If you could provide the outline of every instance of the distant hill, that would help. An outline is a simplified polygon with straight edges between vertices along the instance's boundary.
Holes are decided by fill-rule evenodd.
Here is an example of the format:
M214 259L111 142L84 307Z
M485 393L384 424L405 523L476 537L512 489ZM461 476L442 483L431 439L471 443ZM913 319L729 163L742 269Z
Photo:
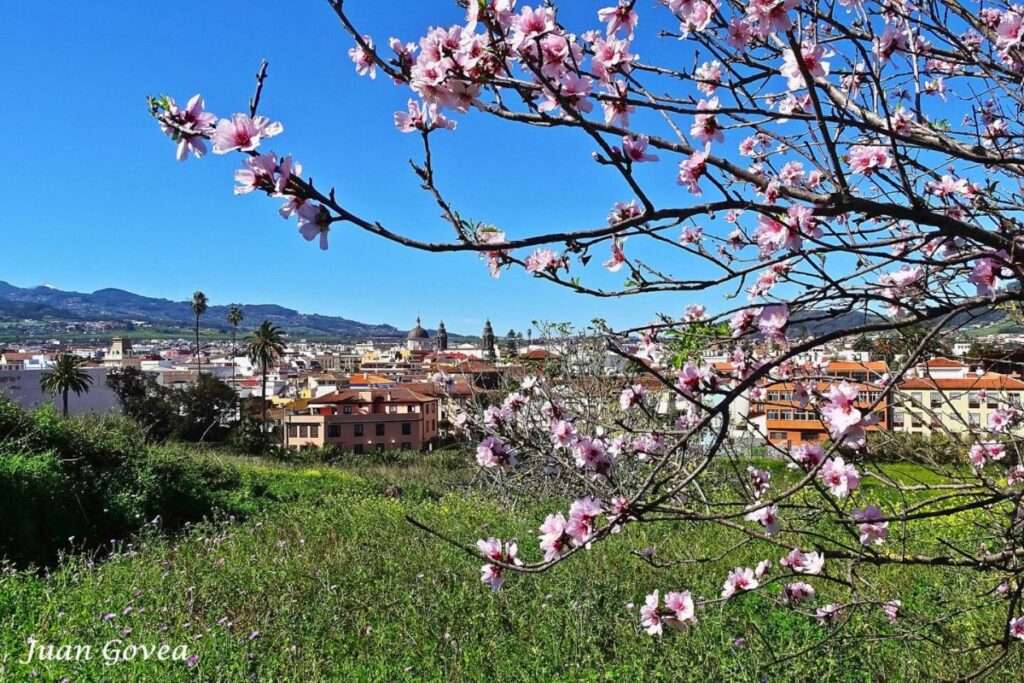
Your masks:
M66 320L141 321L160 327L189 327L194 320L189 302L142 296L122 289L107 288L90 293L71 292L45 286L22 289L0 280L0 320ZM245 318L240 328L253 329L266 319L285 329L292 335L335 337L401 337L405 332L389 324L370 324L339 317L304 313L274 304L241 304ZM228 331L226 306L211 306L203 319L204 328Z

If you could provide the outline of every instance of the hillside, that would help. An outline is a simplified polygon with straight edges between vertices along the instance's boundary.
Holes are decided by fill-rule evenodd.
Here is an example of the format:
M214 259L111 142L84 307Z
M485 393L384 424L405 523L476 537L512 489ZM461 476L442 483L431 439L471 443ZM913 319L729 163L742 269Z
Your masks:
M0 320L65 320L139 321L163 328L188 327L194 322L189 302L143 296L122 289L108 288L89 293L72 292L49 287L20 288L0 280ZM304 313L275 304L241 304L245 318L241 329L252 329L266 319L294 334L335 337L398 337L404 332L389 324L370 324L339 317ZM221 305L211 306L203 321L204 327L226 331L229 327L225 319L228 307Z

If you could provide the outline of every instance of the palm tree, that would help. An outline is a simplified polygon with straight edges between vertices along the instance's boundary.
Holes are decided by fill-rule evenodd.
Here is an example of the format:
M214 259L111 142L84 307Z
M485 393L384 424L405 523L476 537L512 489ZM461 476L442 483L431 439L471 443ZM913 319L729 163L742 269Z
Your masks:
M268 321L264 321L253 333L249 338L247 346L248 357L251 362L259 366L262 380L262 416L264 449L267 444L267 398L266 387L269 368L274 363L283 355L285 347L283 331Z
M198 374L201 374L201 357L200 353L201 349L199 336L200 330L200 318L208 311L208 297L201 291L198 290L193 293L191 306L195 319L196 358L198 365Z
M234 359L237 354L237 329L244 318L244 314L240 305L233 304L228 307L226 316L226 320L232 327L232 386L234 386L235 374L235 370Z
M64 418L68 416L69 408L68 404L69 392L74 392L76 396L88 392L94 378L82 369L87 360L68 354L62 354L57 359L52 369L44 373L40 380L41 389L45 392L55 396L62 395L62 411Z

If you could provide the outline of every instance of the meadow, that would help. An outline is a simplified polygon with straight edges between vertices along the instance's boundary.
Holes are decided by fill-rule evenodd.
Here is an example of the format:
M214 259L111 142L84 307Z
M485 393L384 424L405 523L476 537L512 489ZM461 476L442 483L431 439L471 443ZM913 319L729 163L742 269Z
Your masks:
M0 578L0 680L139 681L542 680L927 681L956 678L983 661L976 653L953 653L995 636L1002 615L991 610L968 611L949 621L932 622L929 613L992 587L969 572L929 568L873 570L869 580L890 586L901 597L917 636L900 640L879 639L892 628L877 608L854 612L846 629L838 635L806 614L780 608L773 602L778 589L741 595L724 606L700 610L696 626L655 638L639 630L636 608L652 588L692 590L696 596L717 597L725 573L736 564L754 564L766 550L751 545L710 566L655 569L629 552L653 548L656 556L715 555L737 540L721 530L683 524L635 526L544 574L510 576L503 590L494 594L478 581L480 561L410 525L408 515L468 543L490 535L519 538L522 556L536 557L536 526L551 506L535 501L506 512L486 495L463 486L471 474L458 454L440 453L381 462L366 457L340 466L283 464L205 454L241 475L232 505L246 519L222 517L168 535L151 525L107 558L71 555L49 572L6 570ZM114 657L131 644L187 645L189 660L107 663L101 649L112 640ZM96 652L87 661L22 663L30 639L51 644L92 644ZM989 680L1020 680L1024 659L1015 651ZM841 601L843 588L813 579L822 594ZM907 466L890 474L915 475Z

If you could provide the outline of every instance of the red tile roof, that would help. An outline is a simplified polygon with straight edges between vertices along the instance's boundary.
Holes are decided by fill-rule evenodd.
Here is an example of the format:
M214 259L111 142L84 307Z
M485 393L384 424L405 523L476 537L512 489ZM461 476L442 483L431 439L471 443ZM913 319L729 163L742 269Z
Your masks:
M981 376L970 376L962 378L909 378L898 386L902 390L915 390L932 389L941 391L954 390L1024 390L1024 381L1010 376L996 373L987 373Z

